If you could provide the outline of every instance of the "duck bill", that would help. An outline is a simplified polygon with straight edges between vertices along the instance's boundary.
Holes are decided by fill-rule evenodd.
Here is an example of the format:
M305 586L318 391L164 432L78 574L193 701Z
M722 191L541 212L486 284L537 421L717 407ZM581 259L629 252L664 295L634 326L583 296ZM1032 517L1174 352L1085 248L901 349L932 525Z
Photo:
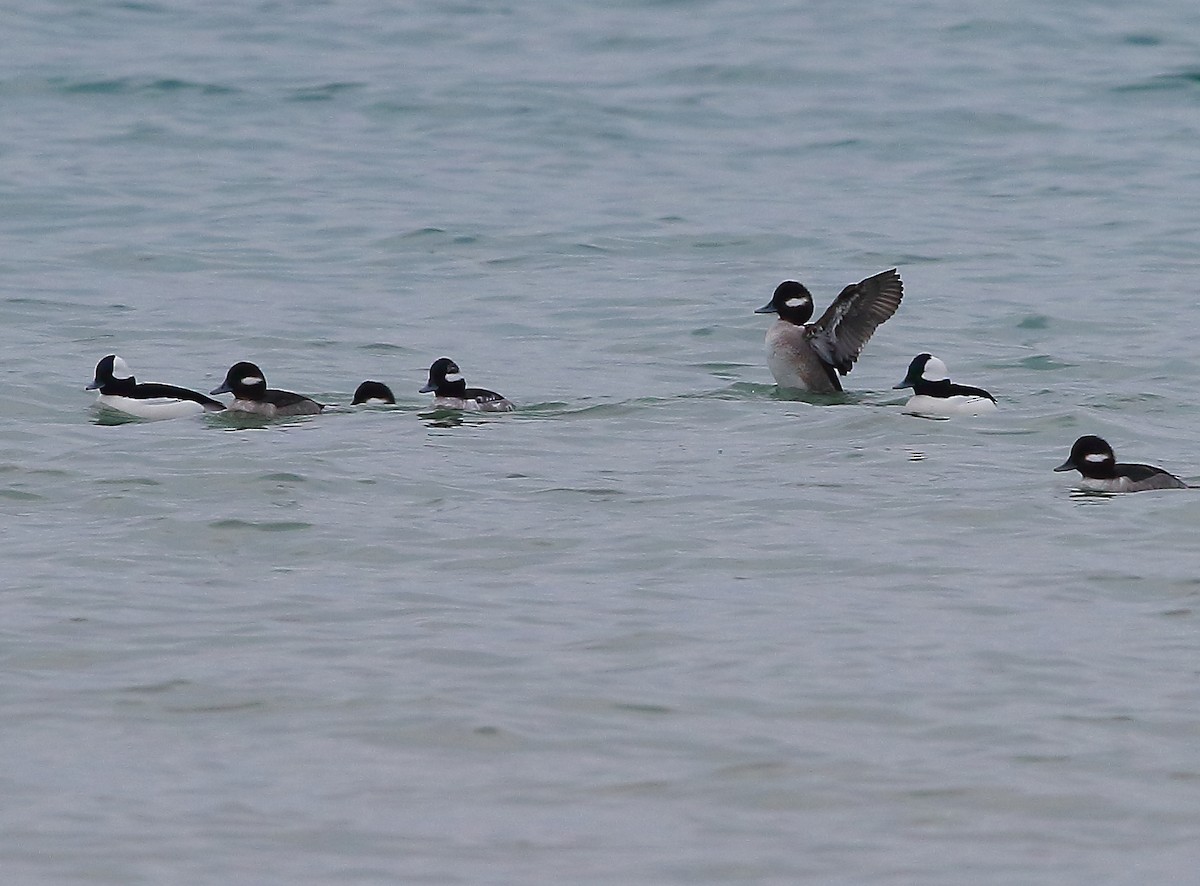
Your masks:
M100 388L100 382L94 381L87 385L84 390L86 391L97 390Z
M754 313L764 314L769 313L777 313L777 310L773 303L769 303L755 310Z
M220 394L231 393L228 383L224 383L209 392L210 395L215 395Z
M1074 470L1075 466L1069 460L1054 468L1054 472L1064 472Z
M912 388L915 386L911 380L906 379L901 382L894 385L892 389L896 390L908 388Z
M419 389L418 393L430 393L436 391L436 386L433 382L429 382Z

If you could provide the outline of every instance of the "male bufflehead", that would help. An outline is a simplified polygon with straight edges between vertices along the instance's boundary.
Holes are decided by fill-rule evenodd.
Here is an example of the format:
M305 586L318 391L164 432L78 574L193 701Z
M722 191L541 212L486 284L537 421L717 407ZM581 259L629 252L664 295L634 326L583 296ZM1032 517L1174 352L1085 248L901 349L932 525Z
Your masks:
M1082 475L1081 488L1095 491L1118 492L1131 492L1164 489L1187 488L1187 484L1161 468L1143 464L1129 464L1117 463L1111 446L1103 439L1094 435L1084 435L1076 440L1066 461L1053 470L1057 472L1076 470Z
M386 384L376 381L367 380L361 383L354 393L351 405L370 404L384 404L395 405L395 399L392 391Z
M111 354L101 359L96 366L93 382L86 386L86 390L99 390L96 405L116 410L135 417L150 420L168 419L205 412L219 412L225 409L223 404L198 392L168 384L152 383L138 384L125 361L119 355Z
M948 379L947 367L939 358L927 353L922 353L913 359L903 380L895 385L894 389L912 388L915 394L905 404L905 411L921 416L946 417L957 415L975 415L996 410L995 398L988 392L980 388L955 384Z
M494 391L478 388L468 388L464 379L460 376L461 371L455 362L448 358L443 357L435 361L430 367L428 382L418 391L422 393L434 393L433 405L442 408L465 410L492 411L510 411L515 408L510 401Z
M777 313L779 318L766 333L768 367L779 386L819 393L835 393L843 390L837 373L844 375L850 372L863 347L878 326L894 314L902 300L903 286L897 271L892 269L847 286L816 323L808 323L814 312L813 298L805 286L795 281L785 281L777 287L770 302L754 312L759 313Z
M256 414L270 418L275 417L319 414L324 407L312 399L296 393L266 388L265 374L254 364L244 361L235 364L230 368L223 383L211 391L210 394L232 393L235 399L229 408L234 411Z

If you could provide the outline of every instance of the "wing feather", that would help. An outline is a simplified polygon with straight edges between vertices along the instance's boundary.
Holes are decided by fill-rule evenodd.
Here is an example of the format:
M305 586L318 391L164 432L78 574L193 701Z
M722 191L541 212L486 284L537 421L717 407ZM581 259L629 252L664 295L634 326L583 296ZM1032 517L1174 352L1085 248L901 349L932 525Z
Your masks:
M877 327L892 316L899 306L903 295L902 281L896 269L891 269L845 287L819 320L809 325L807 332L814 347L822 358L844 375L850 372L862 349Z

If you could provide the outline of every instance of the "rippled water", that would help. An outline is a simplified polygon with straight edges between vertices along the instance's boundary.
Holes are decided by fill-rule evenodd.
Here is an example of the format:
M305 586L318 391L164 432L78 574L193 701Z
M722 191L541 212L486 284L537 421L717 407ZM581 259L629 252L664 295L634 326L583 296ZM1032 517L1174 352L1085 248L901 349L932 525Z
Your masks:
M32 2L10 13L0 83L6 125L0 135L0 367L4 372L0 505L5 523L2 867L5 883L1175 883L1194 876L1200 772L1196 678L1199 498L1188 492L1081 498L1053 468L1080 433L1101 433L1125 460L1150 461L1200 484L1195 387L1200 9L1188 4L746 4L679 2L221 4ZM840 398L793 398L775 390L761 350L766 320L752 313L787 276L808 282L821 308L847 283L892 266L905 278L905 303L869 344ZM141 378L210 390L237 359L259 362L272 384L343 405L362 378L388 381L400 403L263 425L217 417L117 425L91 410L93 366L117 351ZM996 416L936 423L903 415L893 385L925 349L1001 401ZM512 415L436 413L416 390L439 355L519 404Z

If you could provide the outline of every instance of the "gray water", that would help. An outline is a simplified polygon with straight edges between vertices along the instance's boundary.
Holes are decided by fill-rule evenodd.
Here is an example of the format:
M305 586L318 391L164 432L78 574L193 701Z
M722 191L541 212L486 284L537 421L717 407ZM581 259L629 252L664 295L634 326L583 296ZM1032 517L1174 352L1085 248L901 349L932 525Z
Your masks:
M0 499L4 529L0 875L6 884L653 883L1062 884L1194 882L1200 851L1197 494L1079 496L1056 466L1080 433L1103 434L1125 460L1152 462L1200 483L1196 282L1200 155L1200 8L1189 2L838 3L620 2L199 4L59 1L8 8L0 67L0 367L4 371ZM762 305L782 278L805 280L822 308L845 284L892 266L904 277L905 303L867 346L840 399L781 394L764 366ZM100 357L117 352L142 379L212 389L235 360L254 359L273 384L341 405L364 377L391 383L399 405L265 424L214 417L113 425L84 390ZM1001 402L994 417L937 422L905 416L893 385L926 349ZM442 354L519 405L509 416L437 413L417 390Z

